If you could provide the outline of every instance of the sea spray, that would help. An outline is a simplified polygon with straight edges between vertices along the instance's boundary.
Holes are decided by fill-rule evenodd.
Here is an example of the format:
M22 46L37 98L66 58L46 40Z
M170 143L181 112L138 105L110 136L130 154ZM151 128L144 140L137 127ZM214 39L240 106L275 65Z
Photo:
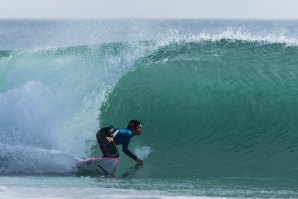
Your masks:
M47 49L28 51L14 51L9 58L5 57L0 60L5 65L1 65L0 94L0 143L12 148L16 147L20 150L2 150L2 156L6 158L6 162L11 162L9 170L4 169L4 165L0 165L2 172L23 172L17 165L22 162L27 173L34 172L53 172L52 165L58 164L57 159L62 159L59 153L55 159L55 154L50 151L57 151L68 156L81 158L93 156L92 144L95 139L95 134L99 126L98 116L100 112L99 108L120 78L135 67L135 60L143 56L146 51L155 49L144 44L122 43L89 46L78 46L65 48ZM40 154L40 150L49 151L50 156L48 164L45 164ZM20 153L22 146L30 149L30 153ZM14 152L20 154L16 160L13 156ZM68 162L67 158L58 162ZM13 155L5 155L6 152ZM39 157L34 160L34 156ZM27 160L32 160L32 164Z
M143 160L148 158L150 153L154 152L153 151L150 147L146 146L136 146L134 149L135 154L136 154L139 159Z
M20 88L15 88L0 94L0 131L1 143L12 144L26 144L46 147L47 148L51 146L53 139L52 133L60 127L59 120L58 108L53 95L49 88L38 81L32 81L34 80L28 82Z

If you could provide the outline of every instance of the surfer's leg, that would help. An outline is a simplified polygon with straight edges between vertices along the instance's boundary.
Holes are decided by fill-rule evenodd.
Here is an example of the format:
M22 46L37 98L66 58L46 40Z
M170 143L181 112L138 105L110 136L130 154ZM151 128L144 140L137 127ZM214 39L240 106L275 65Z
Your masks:
M108 150L107 149L108 153L108 157L115 158L119 157L119 154L117 146L115 143L116 142L109 142L107 146Z
M107 139L106 138L108 135L109 137L109 132L110 132L109 128L104 128L100 129L97 133L96 136L99 146L100 149L103 155L103 157L108 157L109 153L109 143Z

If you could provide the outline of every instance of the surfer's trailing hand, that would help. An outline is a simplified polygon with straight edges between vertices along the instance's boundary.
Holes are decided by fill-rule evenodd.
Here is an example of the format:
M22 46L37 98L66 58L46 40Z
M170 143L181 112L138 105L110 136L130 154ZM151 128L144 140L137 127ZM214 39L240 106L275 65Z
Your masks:
M107 142L114 142L114 141L113 137L107 137L105 138L109 141Z

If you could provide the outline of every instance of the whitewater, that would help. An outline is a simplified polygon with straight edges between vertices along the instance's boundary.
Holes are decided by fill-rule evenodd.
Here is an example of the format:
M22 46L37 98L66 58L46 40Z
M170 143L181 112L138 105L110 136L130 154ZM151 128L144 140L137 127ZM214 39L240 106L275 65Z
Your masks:
M297 198L298 156L297 116L298 104L298 23L294 21L194 20L112 20L91 21L2 20L0 24L0 198L105 198L109 196L116 198L191 198L195 197L242 198ZM79 159L101 156L94 133L101 127L112 125L124 128L130 119L139 119L143 121L144 133L131 141L130 148L146 162L139 168L121 152L118 170L114 176L80 176L74 166Z

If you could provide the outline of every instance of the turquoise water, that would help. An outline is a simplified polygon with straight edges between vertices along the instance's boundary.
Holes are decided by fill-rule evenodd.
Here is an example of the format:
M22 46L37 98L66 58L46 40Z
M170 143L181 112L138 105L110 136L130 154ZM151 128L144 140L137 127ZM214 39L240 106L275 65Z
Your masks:
M4 198L46 198L105 197L112 192L115 198L219 197L238 198L297 198L298 146L297 126L298 94L298 30L296 21L237 21L203 20L163 21L11 21L0 21L0 43L0 191ZM135 167L134 162L121 153L119 168L114 177L80 176L74 166L78 159L100 155L94 134L99 127L112 124L124 128L132 117L143 121L144 131L141 136L133 138L130 148L146 163L140 167ZM48 190L44 196L40 195L39 189Z
M127 118L143 118L146 124L142 142L147 142L159 153L152 153L152 167L156 169L151 175L156 176L173 177L179 176L183 177L220 176L264 176L269 177L276 176L297 179L297 143L298 139L296 131L298 127L296 118L298 105L297 57L298 47L288 47L282 44L264 44L257 42L249 42L222 40L214 42L210 41L172 44L161 49L152 55L134 71L129 73L120 80L107 101L109 105L106 111L102 112L101 120L105 125L114 120L119 124ZM190 160L191 164L184 164ZM163 167L167 170L161 172Z

